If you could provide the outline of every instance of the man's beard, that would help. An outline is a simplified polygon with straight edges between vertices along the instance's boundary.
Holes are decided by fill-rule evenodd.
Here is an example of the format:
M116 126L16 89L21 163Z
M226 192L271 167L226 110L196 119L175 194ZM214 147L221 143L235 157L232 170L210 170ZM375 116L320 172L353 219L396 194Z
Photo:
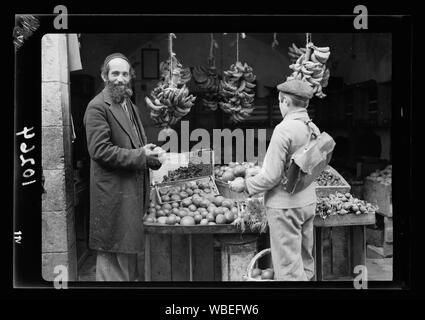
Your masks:
M113 102L118 104L123 102L125 98L128 98L132 96L133 92L131 88L130 87L130 82L126 84L115 84L109 80L106 82L106 86L110 93Z

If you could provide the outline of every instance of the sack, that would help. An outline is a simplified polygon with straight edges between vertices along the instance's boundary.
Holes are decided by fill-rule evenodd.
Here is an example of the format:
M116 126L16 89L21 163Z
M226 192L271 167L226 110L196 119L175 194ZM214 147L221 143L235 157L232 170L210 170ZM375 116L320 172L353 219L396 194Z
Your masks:
M307 121L302 120L309 128L311 132L309 141L306 145L295 152L291 158L290 163L286 172L286 179L282 183L286 192L293 194L302 191L318 178L321 173L329 163L331 159L333 150L335 146L335 142L331 136L325 132L319 134L315 133L313 128L310 125L311 120Z

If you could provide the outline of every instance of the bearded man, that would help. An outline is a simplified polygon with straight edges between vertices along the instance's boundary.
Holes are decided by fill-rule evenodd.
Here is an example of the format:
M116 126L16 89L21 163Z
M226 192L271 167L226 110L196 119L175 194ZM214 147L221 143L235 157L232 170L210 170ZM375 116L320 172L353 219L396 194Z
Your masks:
M150 199L150 185L149 168L156 170L161 166L157 152L153 151L155 144L148 144L144 129L136 108L129 98L132 96L131 81L136 76L127 57L120 53L114 53L105 58L101 71L101 76L105 84L104 90L91 100L85 112L84 121L86 131L88 151L91 159L90 174L90 212L89 247L97 251L96 270L96 281L137 281L137 253L142 254L144 247L143 216L147 210Z

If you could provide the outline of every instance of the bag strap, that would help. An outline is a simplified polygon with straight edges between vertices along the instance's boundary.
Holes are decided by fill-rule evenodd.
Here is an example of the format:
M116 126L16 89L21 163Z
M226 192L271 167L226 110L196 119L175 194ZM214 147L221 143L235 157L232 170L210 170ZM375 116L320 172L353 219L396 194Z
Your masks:
M313 127L310 125L312 122L312 120L310 119L306 120L298 119L296 120L299 120L306 124L309 129L311 133L310 137L310 141L315 139L319 136L318 135L315 131Z

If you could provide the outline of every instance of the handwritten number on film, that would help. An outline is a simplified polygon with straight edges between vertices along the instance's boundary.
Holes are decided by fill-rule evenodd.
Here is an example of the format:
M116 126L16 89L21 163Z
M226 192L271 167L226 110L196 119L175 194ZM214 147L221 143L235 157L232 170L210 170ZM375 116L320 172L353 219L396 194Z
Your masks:
M25 142L21 142L20 147L20 153L21 151L20 157L21 163L20 165L22 169L26 168L22 175L25 180L22 184L22 187L33 183L37 181L34 179L30 180L35 173L35 171L30 167L35 165L35 159L28 157L27 153L32 152L36 147L33 145L29 147ZM17 136L23 136L23 138L27 140L32 139L35 135L35 133L29 133L34 129L33 127L29 128L25 127L21 132L16 133Z

